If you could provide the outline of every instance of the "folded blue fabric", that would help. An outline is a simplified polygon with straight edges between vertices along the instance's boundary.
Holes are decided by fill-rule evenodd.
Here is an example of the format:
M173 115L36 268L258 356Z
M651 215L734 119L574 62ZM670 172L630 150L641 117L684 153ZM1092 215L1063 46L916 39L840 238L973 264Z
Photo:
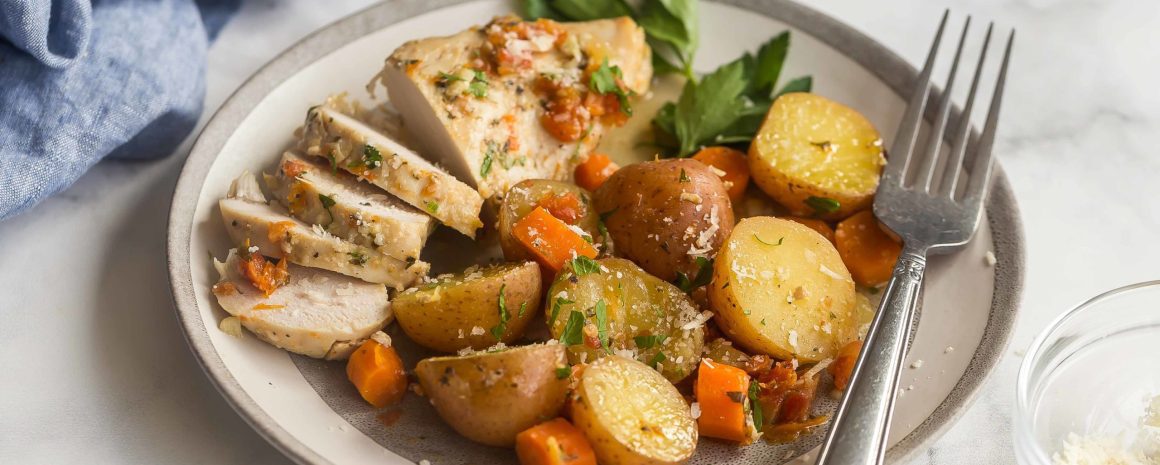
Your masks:
M237 7L239 0L104 0L91 3L86 0L4 0L0 2L0 220L11 217L68 186L104 156L135 159L155 158L172 153L195 125L203 108L205 59L208 43Z

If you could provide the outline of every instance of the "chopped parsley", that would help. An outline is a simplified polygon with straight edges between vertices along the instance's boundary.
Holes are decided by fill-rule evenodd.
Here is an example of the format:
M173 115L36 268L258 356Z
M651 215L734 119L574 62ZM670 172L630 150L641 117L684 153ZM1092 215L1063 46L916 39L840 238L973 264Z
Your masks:
M752 380L751 379L748 391L748 395L750 402L751 415L756 429L759 431L763 430L764 422L763 413L759 397L760 387L756 381Z
M686 293L709 283L712 278L712 270L713 260L707 259L703 257L698 257L694 260L698 267L697 273L693 279L689 279L687 275L681 272L677 272L677 278L675 283L680 289Z
M820 142L808 142L813 146L818 148L824 152L829 152L832 146L831 141L824 141Z
M611 354L612 352L609 343L609 324L606 304L602 298L595 305L594 311L597 323L598 337L601 346L607 353Z
M562 306L575 303L574 301L567 299L563 297L556 297L551 309L551 312L549 320L549 324L554 324L557 318L559 311Z
M623 74L621 69L617 66L610 66L606 57L600 66L590 77L589 86L592 91L602 95L613 94L617 97L621 112L628 116L632 116L632 109L629 101L632 91L627 89L623 85Z
M358 266L364 266L368 262L369 258L365 254L360 251L355 251L351 252L347 252L350 257L349 263Z
M480 169L480 178L487 177L491 170L493 161L492 155L490 150L485 152L483 161L482 161Z
M653 356L648 363L649 366L655 369L657 368L658 364L665 362L667 358L664 352L659 352Z
M575 275L579 277L589 274L600 273L601 269L599 264L587 256L579 255L570 261L569 263Z
M431 214L436 214L439 209L439 204L436 202L428 200L429 201L424 201L424 205L426 210Z
M320 193L318 197L325 210L326 210L329 216L331 224L334 222L334 218L333 213L331 209L336 203L334 199L330 197Z
M645 336L636 336L633 338L637 347L641 349L648 349L663 343L663 341L667 339L668 336L664 335L647 335Z
M779 238L779 240L775 243L771 243L764 240L754 232L753 236L757 241L763 244L771 246L778 246L782 245L784 241L784 237Z
M814 209L816 213L823 214L833 213L837 211L841 208L841 204L837 200L825 197L811 196L805 200L806 205L807 205Z
M580 311L573 310L570 314L568 320L560 337L560 342L566 346L577 345L583 343L583 328L585 324L584 316Z
M568 378L572 373L572 368L569 364L568 366L560 367L555 369L555 375L558 380L562 380Z
M506 284L501 284L498 300L499 323L490 330L493 337L498 341L501 339L506 330L507 324L510 319L510 314L506 306L505 294Z
M353 170L372 169L377 168L382 165L383 158L378 149L373 146L368 144L363 146L362 157L354 159L347 165L347 168Z
M478 98L485 98L488 94L488 86L489 82L485 74L479 70L473 70L473 77L468 89L469 93Z

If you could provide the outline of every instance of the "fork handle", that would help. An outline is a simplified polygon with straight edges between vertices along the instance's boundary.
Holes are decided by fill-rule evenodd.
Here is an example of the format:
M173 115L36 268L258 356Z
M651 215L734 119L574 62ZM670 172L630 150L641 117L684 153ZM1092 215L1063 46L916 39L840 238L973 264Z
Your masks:
M836 412L816 463L820 465L870 465L883 463L891 417L918 299L921 290L926 262L926 251L907 247L900 256L885 291L877 313L866 337L844 397Z

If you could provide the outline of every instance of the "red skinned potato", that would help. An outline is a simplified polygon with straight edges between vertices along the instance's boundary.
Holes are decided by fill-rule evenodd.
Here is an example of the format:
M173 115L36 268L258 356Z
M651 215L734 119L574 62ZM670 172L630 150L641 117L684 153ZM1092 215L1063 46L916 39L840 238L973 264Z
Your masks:
M697 258L712 259L733 228L734 216L727 190L718 176L702 163L691 159L667 159L629 165L617 171L594 193L595 208L602 216L617 253L633 261L649 273L671 282L681 273L692 281L702 269Z

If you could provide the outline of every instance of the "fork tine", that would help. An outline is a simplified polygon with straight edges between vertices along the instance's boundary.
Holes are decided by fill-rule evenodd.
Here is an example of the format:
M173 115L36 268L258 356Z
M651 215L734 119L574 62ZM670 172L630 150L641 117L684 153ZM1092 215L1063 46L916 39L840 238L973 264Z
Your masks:
M954 198L958 181L963 168L963 160L967 146L971 117L973 106L993 31L994 24L992 21L988 26L966 103L952 137L953 145L940 186L940 192L948 198Z
M882 184L902 186L925 110L930 85L930 78L935 60L949 15L949 9L945 10L923 68L916 80L915 87L901 122L889 155L893 158L887 165L883 174Z
M971 20L970 15L965 20L960 38L941 98L935 119L932 123L932 129L927 141L925 150L921 155L914 186L915 190L929 192L931 188L931 184L940 158L940 150L945 132L952 103L954 84Z
M1009 36L1000 70L998 76L984 129L977 147L964 198L964 204L980 213L993 164L992 150L994 143L996 130L1009 62L1016 32L1012 30Z

